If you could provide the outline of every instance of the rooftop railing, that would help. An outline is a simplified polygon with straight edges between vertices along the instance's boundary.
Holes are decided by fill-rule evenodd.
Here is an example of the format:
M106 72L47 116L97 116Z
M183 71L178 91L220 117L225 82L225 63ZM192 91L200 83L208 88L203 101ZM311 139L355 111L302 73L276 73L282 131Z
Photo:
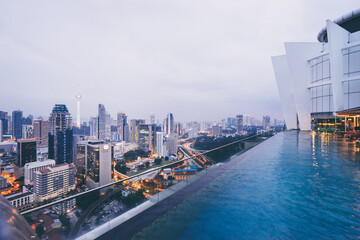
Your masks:
M20 212L27 220L36 232L40 238L45 236L49 239L70 239L81 238L82 235L87 234L95 229L100 230L91 237L84 237L84 239L101 236L115 227L157 203L167 198L176 192L187 187L190 183L195 181L216 167L217 163L209 159L209 155L223 149L235 147L236 151L240 149L244 151L270 137L274 133L266 132L264 133L245 137L230 143L209 150L205 150L199 153L194 149L190 150L182 147L181 151L183 155L182 159L150 169L111 183L69 196ZM168 168L175 169L182 169L185 171L175 171L174 174L169 175L163 171ZM193 168L189 170L183 169L190 165L204 166L202 167ZM244 142L255 142L256 143L246 147Z

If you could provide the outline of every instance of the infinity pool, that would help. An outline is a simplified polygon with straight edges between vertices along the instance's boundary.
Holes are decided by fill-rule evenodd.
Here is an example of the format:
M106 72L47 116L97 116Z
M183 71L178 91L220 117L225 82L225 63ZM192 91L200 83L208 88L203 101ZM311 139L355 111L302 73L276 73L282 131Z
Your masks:
M279 134L262 143L243 155L233 157L230 161L238 161L237 165L159 219L150 226L136 235L133 239L351 239L360 237L360 154L354 143L343 138L332 135L303 132L289 132Z

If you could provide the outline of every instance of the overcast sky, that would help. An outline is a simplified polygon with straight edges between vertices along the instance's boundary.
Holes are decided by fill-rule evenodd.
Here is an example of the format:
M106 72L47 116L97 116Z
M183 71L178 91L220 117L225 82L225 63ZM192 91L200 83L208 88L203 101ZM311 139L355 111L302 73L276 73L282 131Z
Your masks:
M149 112L154 112L157 119L164 119L167 112L173 112L176 121L199 120L218 120L241 113L259 117L265 114L282 119L282 112L270 57L284 53L284 41L316 41L317 34L325 25L326 19L335 19L359 7L359 1L317 0L253 0L249 1L229 0L183 0L173 1L169 0L65 1L0 1L0 110L11 111L21 109L26 114L41 115L47 117L56 103L66 103L74 119L76 115L76 103L75 96L79 82L82 96L81 105L82 121L97 114L97 104L102 103L114 118L117 111L123 111L131 118L149 118Z

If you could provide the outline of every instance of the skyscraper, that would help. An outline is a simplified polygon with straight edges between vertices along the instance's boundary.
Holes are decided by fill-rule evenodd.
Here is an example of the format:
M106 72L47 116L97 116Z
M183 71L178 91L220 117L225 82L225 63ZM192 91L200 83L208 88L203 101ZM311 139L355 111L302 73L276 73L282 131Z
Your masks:
M174 132L174 118L172 113L168 113L167 117L165 121L165 130L166 134L173 134Z
M23 112L19 110L12 112L12 128L13 138L14 136L16 140L22 138L22 120Z
M127 122L127 118L126 114L122 112L118 112L117 117L117 122L118 132L120 136L120 140L128 142L129 140L128 131L129 133L129 127Z
M73 140L72 119L65 104L56 104L51 113L49 119L48 155L50 159L54 159L56 162L56 164L69 163L73 163Z
M3 111L0 111L0 119L2 122L2 133L3 135L8 134L8 113Z
M236 121L237 133L240 134L240 133L243 129L243 115L237 115L236 117Z
M152 111L150 114L150 122L151 124L155 124L155 115Z
M86 184L91 188L98 187L109 183L113 181L112 166L112 149L110 145L106 144L102 141L91 141L86 144L85 152L86 162Z
M38 120L34 120L33 129L33 137L36 138L38 147L39 146L46 146L48 143L48 134L49 130L48 127L49 123L47 120L43 120L39 119Z
M130 141L134 143L138 143L139 141L140 130L140 126L141 124L145 124L145 120L139 119L141 120L139 120L134 119L130 121Z
M270 130L270 116L266 115L267 116L263 116L263 129L266 130Z
M98 107L98 113L96 127L96 135L97 139L104 140L105 140L106 124L106 112L105 108L103 104L99 104Z
M75 97L76 97L77 103L77 120L76 118L77 122L77 126L79 129L81 125L80 118L80 106L81 94L78 92Z
M4 120L0 119L0 142L4 141L3 140L3 121Z

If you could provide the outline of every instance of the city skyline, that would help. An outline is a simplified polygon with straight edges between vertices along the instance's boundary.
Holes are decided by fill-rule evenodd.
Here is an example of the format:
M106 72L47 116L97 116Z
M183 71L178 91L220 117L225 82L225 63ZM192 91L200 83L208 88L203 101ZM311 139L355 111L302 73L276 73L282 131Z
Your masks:
M162 118L171 110L179 121L200 120L215 120L219 116L234 116L239 113L246 113L260 118L263 114L271 114L273 118L283 119L280 102L269 56L283 53L283 41L314 41L317 34L324 26L324 19L333 19L357 6L357 1L348 1L336 7L337 1L297 1L289 3L281 0L273 2L257 1L250 3L241 3L229 1L220 3L190 2L170 2L156 1L151 3L112 3L113 7L109 8L109 3L87 2L84 9L82 3L65 2L53 4L7 3L0 17L4 23L0 31L2 37L1 73L3 92L0 97L0 101L4 103L2 109L9 112L15 109L22 109L25 115L31 113L47 116L54 104L66 104L72 114L76 117L76 102L73 98L79 83L82 96L81 107L82 121L96 114L97 103L103 103L112 117L119 111L125 112L132 118L140 118L152 111ZM328 6L325 12L322 6L325 2ZM252 19L252 25L248 24L248 19ZM256 11L257 19L252 18ZM65 12L67 17L62 17Z

